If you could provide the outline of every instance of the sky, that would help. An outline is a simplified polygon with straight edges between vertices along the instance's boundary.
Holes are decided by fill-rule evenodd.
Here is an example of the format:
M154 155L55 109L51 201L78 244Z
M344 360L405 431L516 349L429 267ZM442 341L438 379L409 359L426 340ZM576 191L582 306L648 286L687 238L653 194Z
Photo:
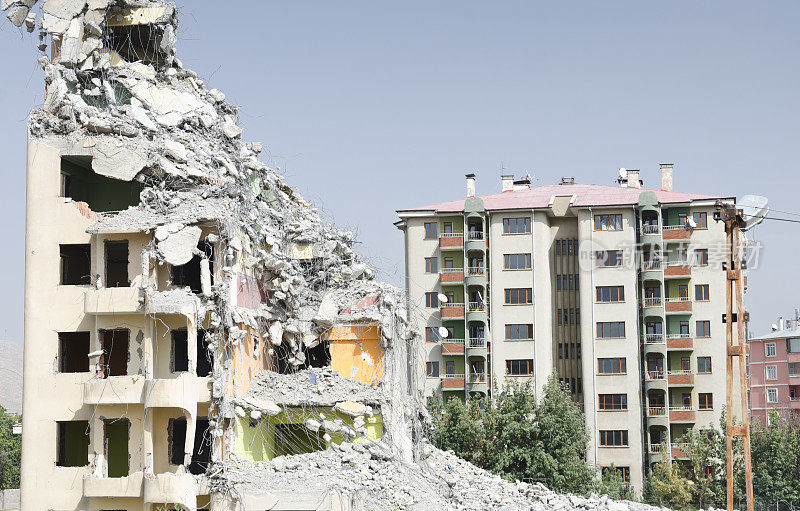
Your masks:
M289 184L322 210L327 219L358 234L358 248L389 282L403 286L403 239L393 224L398 209L463 198L465 173L476 172L478 194L499 193L501 168L507 173L531 173L535 184L552 184L569 175L584 183L612 184L620 167L641 169L645 187L658 187L658 163L675 163L675 190L735 196L767 195L773 208L800 214L798 156L800 133L799 3L795 1L605 1L540 2L414 1L399 2L247 0L232 5L206 0L180 0L179 59L240 108L245 140L265 143L264 161L280 167ZM4 70L0 88L0 152L3 156L0 238L0 338L23 342L26 116L43 101L43 84L35 38L4 20L0 24L0 48ZM753 333L765 333L779 315L790 316L800 304L793 282L799 282L800 223L767 221L751 233L764 246L758 269L751 271L747 299Z

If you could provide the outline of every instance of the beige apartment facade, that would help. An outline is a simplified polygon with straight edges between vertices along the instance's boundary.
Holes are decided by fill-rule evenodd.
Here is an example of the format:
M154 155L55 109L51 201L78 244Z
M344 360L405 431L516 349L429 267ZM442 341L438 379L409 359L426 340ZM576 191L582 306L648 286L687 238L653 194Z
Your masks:
M406 245L407 285L413 321L427 335L418 373L428 395L463 398L467 395L489 396L508 381L530 381L538 395L554 371L584 411L590 440L586 458L599 469L615 465L639 492L649 465L665 456L685 460L681 438L688 429L717 425L725 402L725 313L724 226L712 220L717 201L732 203L733 198L673 192L671 188L673 167L662 165L662 190L643 190L638 171L627 171L616 186L582 185L567 177L559 184L531 188L528 179L503 178L501 194L476 197L474 175L467 175L467 199L398 211ZM479 272L485 280L486 292L469 279ZM485 325L473 309L486 310ZM485 346L485 356L470 349L477 345Z

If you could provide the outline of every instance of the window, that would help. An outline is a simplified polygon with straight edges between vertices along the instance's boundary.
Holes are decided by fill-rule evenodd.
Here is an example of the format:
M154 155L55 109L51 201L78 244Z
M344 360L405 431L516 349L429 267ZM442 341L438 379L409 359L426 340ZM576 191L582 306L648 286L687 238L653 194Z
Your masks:
M776 388L770 388L772 389L767 389L766 399L767 403L777 403L778 401L778 389Z
M84 156L61 156L61 196L77 202L85 202L91 211L96 213L107 212L120 212L140 203L140 196L143 186L135 180L127 181L102 176L92 171L92 158Z
M628 430L599 430L600 438L600 446L609 447L624 447L628 446Z
M436 308L439 306L438 301L438 293L434 292L425 292L426 308Z
M707 338L711 336L710 329L710 321L706 320L701 321L696 321L696 336L699 338Z
M788 370L789 376L800 376L800 362L792 362L788 364Z
M453 269L454 267L454 258L452 257L445 257L443 261L443 265L444 269Z
M630 481L630 467L626 467L624 466L620 467L614 466L610 466L606 467L601 467L601 477L605 482L611 475L612 470L621 476L623 481L629 483Z
M703 212L696 212L692 214L696 225L695 229L707 229L707 213Z
M709 410L713 409L713 393L698 393L698 400L699 406L697 407L701 410Z
M683 213L680 213L676 216L678 216L678 224L681 226L686 226L687 224L687 214Z
M130 468L129 459L130 420L122 418L115 418L113 419L103 419L103 441L104 451L107 469L106 477L111 478L117 478L128 477Z
M662 326L662 322L646 322L646 334L656 335L660 335L663 333Z
M774 343L765 343L765 356L768 357L775 357L776 355L776 343L772 342Z
M622 265L622 259L623 259L621 250L611 250L607 251L595 251L596 267L617 267Z
M712 372L711 357L709 356L705 356L703 357L697 357L698 374L709 374Z
M787 339L786 344L787 342L787 352L790 353L800 353L800 338L795 338L791 339Z
M172 350L171 356L172 366L172 372L186 372L189 370L188 353L188 331L184 329L171 330Z
M198 377L208 377L213 371L214 362L213 364L214 355L213 352L209 350L208 345L207 338L209 334L206 330L198 329L196 338L197 350L196 373ZM325 343L321 343L317 346L324 346Z
M440 340L439 336L438 329L434 327L425 327L425 338L426 342L437 342Z
M520 359L518 360L506 360L506 374L510 376L527 376L533 373L533 359Z
M438 273L438 259L434 257L425 258L425 273Z
M202 273L201 261L204 259L208 260L210 267L213 268L214 256L213 245L205 241L201 241L197 246L197 250L189 262L180 266L172 266L171 271L172 283L176 286L188 287L196 294L202 294ZM212 271L210 284L213 285L213 273Z
M706 285L695 285L695 301L709 301L709 285L705 284Z
M777 380L777 365L767 365L766 368L766 379L769 380Z
M708 249L694 249L694 266L708 266Z
M531 269L531 253L518 253L516 254L504 254L504 269L509 270L516 270Z
M128 273L129 255L129 244L127 240L122 241L105 241L105 259L106 269L104 285L107 287L127 287L130 285Z
M433 222L426 222L424 225L425 239L438 239L438 227L437 223Z
M626 374L626 358L598 358L598 374Z
M87 285L91 283L91 252L89 244L73 244L69 245L60 245L60 254L61 266L60 285Z
M599 394L598 396L599 410L627 410L627 394Z
M596 325L597 338L621 338L625 337L625 322L598 322Z
M510 288L505 290L505 304L532 304L532 288Z
M453 223L451 222L443 222L443 233L448 234L452 234L453 232Z
M624 286L596 286L596 299L598 303L620 302L624 301Z
M529 234L531 231L531 221L530 217L521 217L517 218L503 218L503 234Z
M687 338L690 334L689 329L689 322L687 321L680 321L679 326L679 331L681 336L686 336Z
M440 374L439 361L430 361L426 363L426 373L427 377L438 378Z
M191 455L191 462L187 468L191 474L197 475L205 473L210 460L211 438L208 419L198 419L194 437L194 446ZM185 460L185 444L187 432L187 423L185 418L173 418L168 421L167 437L168 441L168 457L170 465L183 465ZM276 442L281 445L285 443L286 432L279 429L276 432ZM302 438L294 434L290 436L296 443L303 443L304 447L311 443L308 438ZM280 454L292 454L292 452L283 452L279 446ZM289 424L280 426L295 426Z
M90 332L62 332L58 334L59 346L59 372L64 373L82 373L89 372L90 368L88 354L89 354Z
M505 341L526 340L533 339L533 324L505 324Z
M607 231L622 230L623 227L622 222L622 214L605 214L601 215L594 215L594 231Z
M127 375L127 368L129 356L129 338L130 332L126 329L116 329L114 330L100 330L100 342L103 353L100 358L101 377L104 378Z
M450 375L454 375L455 373L455 362L453 361L445 361L445 374Z
M88 421L59 421L57 424L57 456L56 465L60 467L82 467L89 465L88 453L90 434Z

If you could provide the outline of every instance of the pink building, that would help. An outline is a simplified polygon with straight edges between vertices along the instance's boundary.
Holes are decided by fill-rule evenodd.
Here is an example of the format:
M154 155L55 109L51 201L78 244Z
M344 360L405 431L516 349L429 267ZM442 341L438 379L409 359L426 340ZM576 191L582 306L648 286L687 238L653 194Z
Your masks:
M779 329L766 335L749 339L749 355L750 397L751 417L764 423L770 410L777 410L782 416L800 418L800 324L793 328Z

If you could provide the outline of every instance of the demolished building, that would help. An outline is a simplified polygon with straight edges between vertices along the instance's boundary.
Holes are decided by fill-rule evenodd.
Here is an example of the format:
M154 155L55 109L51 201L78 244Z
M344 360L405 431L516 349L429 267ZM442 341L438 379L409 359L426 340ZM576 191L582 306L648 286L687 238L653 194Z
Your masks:
M374 281L374 273L353 250L354 236L322 222L316 210L258 158L262 144L244 142L235 107L175 58L177 15L175 4L140 0L43 0L41 17L31 10L38 0L1 0L11 22L37 34L46 86L44 104L29 115L28 134L22 509L37 510L101 510L534 509L580 507L621 510L606 498L559 497L539 485L507 483L427 444L422 437L419 417L425 413L409 375L420 334L409 327L405 298L393 287Z

